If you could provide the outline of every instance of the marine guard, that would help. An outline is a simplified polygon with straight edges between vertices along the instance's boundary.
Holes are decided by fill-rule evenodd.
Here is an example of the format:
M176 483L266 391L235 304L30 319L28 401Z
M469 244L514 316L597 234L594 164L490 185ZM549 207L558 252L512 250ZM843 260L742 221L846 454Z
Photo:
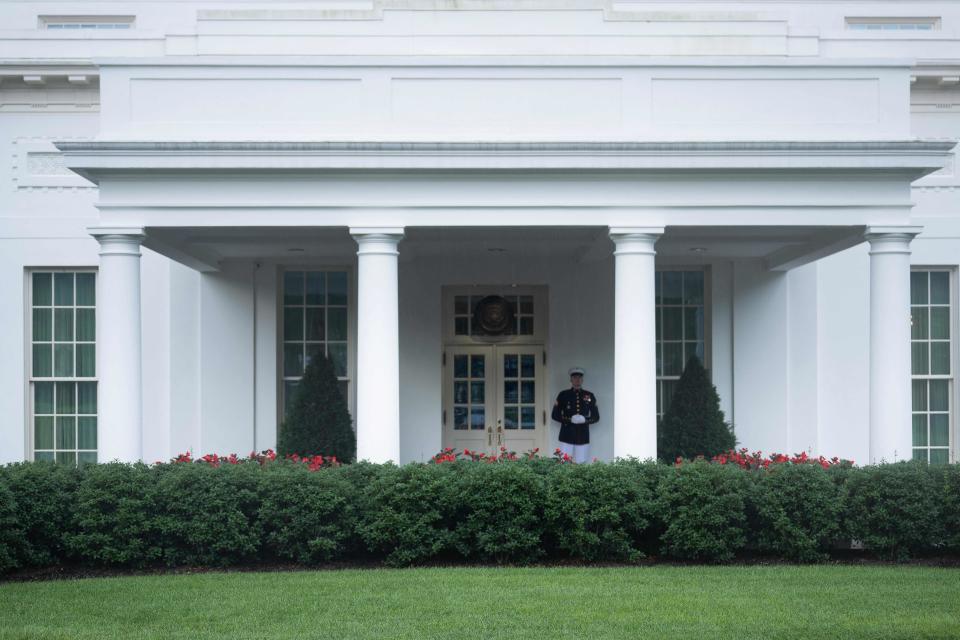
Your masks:
M572 387L559 393L552 411L552 419L561 423L559 438L561 451L571 457L575 463L584 463L589 459L590 425L597 423L600 417L596 399L593 393L582 388L585 371L582 367L572 367L568 372Z

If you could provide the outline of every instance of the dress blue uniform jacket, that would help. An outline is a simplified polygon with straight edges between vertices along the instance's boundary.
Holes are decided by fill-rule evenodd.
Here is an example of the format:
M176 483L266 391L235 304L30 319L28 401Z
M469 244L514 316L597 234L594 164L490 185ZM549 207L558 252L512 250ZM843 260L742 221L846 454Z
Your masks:
M595 396L591 392L581 389L570 388L563 391L558 394L552 413L552 419L561 423L559 438L560 441L568 444L579 445L589 444L589 425L599 422L600 416ZM578 413L586 418L586 424L574 424L569 420Z

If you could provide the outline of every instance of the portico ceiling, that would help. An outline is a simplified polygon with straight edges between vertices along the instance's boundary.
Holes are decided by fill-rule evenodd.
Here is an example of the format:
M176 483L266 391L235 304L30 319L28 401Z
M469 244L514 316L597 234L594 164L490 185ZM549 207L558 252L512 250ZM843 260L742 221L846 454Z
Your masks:
M591 262L611 258L613 249L606 226L576 227L408 227L400 247L401 263L425 258L477 260L494 259L522 262L563 255L577 262ZM216 270L221 262L233 260L267 260L297 262L308 260L352 260L357 247L346 228L204 228L148 228L146 246L199 270ZM696 262L723 259L764 259L771 269L787 269L859 243L863 240L863 227L668 227L657 245L658 258L670 262Z

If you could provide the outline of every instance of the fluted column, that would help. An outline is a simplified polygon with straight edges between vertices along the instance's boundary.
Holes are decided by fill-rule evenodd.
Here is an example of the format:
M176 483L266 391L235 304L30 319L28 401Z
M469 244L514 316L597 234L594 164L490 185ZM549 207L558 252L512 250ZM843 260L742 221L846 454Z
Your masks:
M655 279L655 244L663 232L663 227L639 227L635 228L610 228L610 236L615 244L615 311L614 412L613 429L615 457L657 458L656 410Z
M869 387L870 409L869 427L870 431L869 453L870 463L891 462L910 459L912 444L911 417L910 246L912 239L921 231L921 227L869 227L865 235L870 245L870 376Z
M399 328L398 295L398 244L403 236L403 228L351 228L350 232L358 244L357 414L356 418L357 440L357 459L375 462L399 462L400 445L399 412Z
M93 228L89 231L100 243L100 261L97 292L98 410L98 462L117 460L127 462L139 461L142 457L142 377L141 344L140 249L144 234L141 228Z

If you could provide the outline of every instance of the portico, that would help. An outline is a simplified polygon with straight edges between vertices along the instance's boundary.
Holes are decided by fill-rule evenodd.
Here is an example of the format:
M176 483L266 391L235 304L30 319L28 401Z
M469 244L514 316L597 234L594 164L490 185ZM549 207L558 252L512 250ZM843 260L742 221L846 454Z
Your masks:
M90 230L102 243L100 327L112 337L101 342L101 435L105 454L124 460L141 459L142 399L140 341L139 245L143 245L213 279L249 263L255 283L271 284L257 273L263 263L280 269L292 249L317 240L299 262L346 264L356 280L348 384L355 412L359 457L376 461L422 459L439 449L443 407L437 365L424 360L442 347L439 309L408 307L403 299L437 300L446 285L544 285L561 278L535 266L534 256L566 256L569 270L594 265L584 286L610 290L582 337L569 327L562 339L550 332L551 344L583 344L560 352L567 359L595 353L597 375L587 379L605 409L607 457L656 455L658 357L655 322L657 269L704 259L691 249L706 248L707 268L714 269L710 359L728 410L744 394L791 393L789 360L775 363L775 373L754 371L761 363L738 361L738 352L750 346L738 332L759 322L751 297L795 270L853 246L870 245L870 371L869 434L870 460L909 458L910 385L909 346L909 244L919 229L909 224L909 182L940 164L949 144L924 142L862 143L670 144L392 145L172 143L60 143L69 166L100 183L101 225ZM280 318L255 296L255 328L274 327L273 341L254 337L256 355L276 361ZM742 401L734 425L745 447L757 441L761 424ZM492 247L491 237L512 245L512 274L504 275L502 262L470 257ZM552 324L577 301L556 284L547 288ZM253 375L259 415L269 415L270 398L277 407L279 394L256 391L276 384ZM552 363L542 393L555 394L568 362ZM268 444L279 418L254 425L254 445ZM779 380L777 390L734 388L732 380L761 382L765 375ZM608 325L614 337L609 352L601 336Z

